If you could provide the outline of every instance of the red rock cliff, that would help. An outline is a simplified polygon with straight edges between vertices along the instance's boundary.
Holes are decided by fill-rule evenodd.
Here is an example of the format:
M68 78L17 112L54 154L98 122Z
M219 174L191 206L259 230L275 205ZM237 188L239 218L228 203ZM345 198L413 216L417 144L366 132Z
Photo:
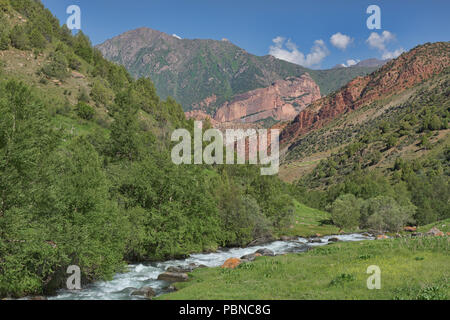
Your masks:
M439 73L449 66L450 58L450 42L441 42L419 46L395 59L391 61L377 71L367 76L354 79L341 89L330 95L313 103L307 108L299 113L293 121L283 131L281 135L281 143L286 145L296 140L296 138L310 131L321 127L341 115L359 108L382 98L385 98L393 94L397 94L420 83L421 82L430 78Z
M314 101L320 99L320 89L311 77L307 73L298 78L294 77L283 80L275 81L270 87L253 90L237 96L231 102L227 102L217 110L213 120L220 122L230 122L235 121L252 122L271 117L277 120L292 120L302 110L308 105Z

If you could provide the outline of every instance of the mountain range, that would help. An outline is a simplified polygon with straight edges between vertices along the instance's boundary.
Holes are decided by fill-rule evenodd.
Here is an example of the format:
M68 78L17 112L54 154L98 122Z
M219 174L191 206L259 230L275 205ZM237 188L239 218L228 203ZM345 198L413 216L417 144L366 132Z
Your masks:
M195 111L203 117L208 115L218 122L227 122L231 121L250 122L272 118L276 120L291 120L307 104L338 89L357 76L365 75L375 70L378 66L367 66L363 65L346 68L323 70L313 70L281 60L269 55L261 56L253 55L235 45L228 40L181 39L162 32L146 28L140 28L119 35L97 46L107 59L125 66L134 77L150 77L155 84L159 95L164 98L171 96L181 103L185 111ZM260 105L259 100L264 100L266 105Z

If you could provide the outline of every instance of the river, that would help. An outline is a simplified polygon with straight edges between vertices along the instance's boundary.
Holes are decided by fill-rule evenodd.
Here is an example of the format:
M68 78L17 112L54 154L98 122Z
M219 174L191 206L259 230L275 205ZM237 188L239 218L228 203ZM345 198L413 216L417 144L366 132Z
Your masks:
M277 255L288 253L294 253L303 252L312 247L327 245L330 238L337 238L342 242L369 240L374 240L373 237L357 234L327 236L320 238L323 243L308 243L308 239L299 237L298 239L291 241L277 241L259 246L240 248L222 249L216 252L211 253L193 254L188 258L183 260L174 260L144 264L134 264L128 266L128 272L118 274L110 281L102 281L96 282L78 291L60 290L55 297L49 297L50 300L139 300L144 298L137 296L131 296L131 292L137 289L149 286L153 288L158 295L166 293L169 283L157 280L159 274L163 273L170 266L187 266L193 263L210 267L217 267L222 265L227 258L238 257L252 253L259 249L264 248L270 249Z

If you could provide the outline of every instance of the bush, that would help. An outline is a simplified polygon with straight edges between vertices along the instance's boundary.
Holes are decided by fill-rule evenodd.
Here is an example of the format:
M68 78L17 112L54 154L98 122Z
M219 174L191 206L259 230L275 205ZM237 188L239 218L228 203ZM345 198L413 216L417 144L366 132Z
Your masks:
M75 109L78 116L83 119L86 120L91 120L95 114L95 112L94 108L87 104L82 102L79 102L76 107Z
M8 32L2 31L0 33L0 50L8 50L10 45L10 40Z
M16 25L11 31L10 36L11 43L14 48L21 50L26 50L30 49L30 42L24 28L21 26Z
M112 101L113 97L113 92L107 88L106 87L100 80L95 80L91 91L90 96L95 103L99 106L100 105L106 105L110 103Z
M86 89L84 88L80 88L79 94L78 97L78 101L81 102L87 103L91 100L90 99Z
M0 25L2 26L0 30L0 50L6 50L9 48L10 42L10 30L9 22L6 17L1 11L0 13ZM1 7L1 2L0 5Z
M30 34L30 43L33 48L42 49L46 48L47 42L45 38L39 30L35 29L33 29Z
M341 228L353 228L359 226L360 213L360 209L362 204L361 200L356 198L353 194L348 194L340 196L332 205L331 208L331 214L334 224Z
M80 71L82 63L81 62L74 54L70 54L67 59L68 59L68 63L69 67L73 70Z
M50 59L51 61L42 68L42 72L49 77L51 77L56 78L61 80L65 79L68 75L68 70L67 72L68 65L67 61L63 54L59 52L55 52L50 55Z
M11 9L10 5L9 0L0 0L0 12L9 12Z
M364 204L362 211L362 224L364 227L368 227L374 230L381 232L387 231L396 232L400 231L406 225L414 222L413 217L417 208L411 204L402 206L400 206L392 197L382 196L381 196L367 200Z

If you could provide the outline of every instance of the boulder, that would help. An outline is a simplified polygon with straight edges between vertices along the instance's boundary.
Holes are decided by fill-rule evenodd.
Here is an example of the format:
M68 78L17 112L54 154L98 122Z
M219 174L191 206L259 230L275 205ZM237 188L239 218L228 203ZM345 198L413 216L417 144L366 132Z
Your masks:
M78 79L84 79L85 77L84 75L76 71L72 71L72 77Z
M428 233L427 231L427 235L434 236L444 236L444 233L437 228L435 227L433 227Z
M275 253L273 251L266 248L262 248L264 249L260 249L255 252L255 254L260 254L262 256L275 256Z
M180 282L187 281L188 279L188 275L185 273L168 272L164 272L158 276L158 280L161 280L171 282Z
M305 252L311 249L311 247L305 244L301 244L301 242L299 245L294 247L289 248L284 252L287 253L296 253Z
M281 236L280 239L282 241L294 241L298 239L298 237L296 236Z
M404 231L409 232L415 232L417 231L417 227L413 227L407 226L408 227L404 227Z
M310 238L308 242L311 243L322 243L322 240L318 238L312 238L311 240Z
M189 267L193 269L202 268L207 268L207 266L205 265L195 263L191 263L190 262Z
M255 260L257 256L258 257L262 255L259 253L251 253L253 254L248 254L243 256L240 258L241 260L250 261L250 262Z
M194 267L188 266L169 266L166 270L166 272L173 273L189 273L193 271L194 269Z
M335 237L328 239L328 242L339 242L339 239Z
M242 262L242 260L238 258L228 258L221 267L222 268L230 269L234 269L239 266Z
M254 240L248 244L248 247L254 246L258 246L261 245L266 244L274 240L275 239L271 236L265 236L267 237L262 237Z
M143 287L139 289L132 292L131 291L131 296L142 296L146 298L151 298L155 296L156 294L152 287Z

